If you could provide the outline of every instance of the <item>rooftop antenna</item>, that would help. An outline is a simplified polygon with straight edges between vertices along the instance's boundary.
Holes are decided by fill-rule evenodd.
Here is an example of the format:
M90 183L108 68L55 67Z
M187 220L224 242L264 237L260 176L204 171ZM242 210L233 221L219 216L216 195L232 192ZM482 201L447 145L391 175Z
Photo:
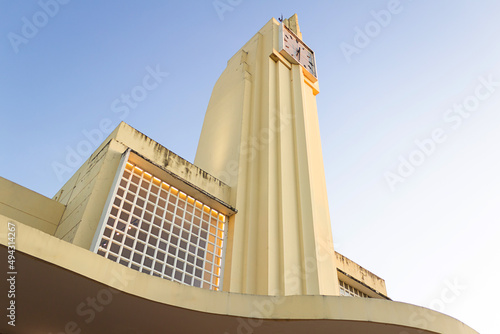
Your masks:
M283 22L284 18L282 13L280 17L278 20L281 22Z

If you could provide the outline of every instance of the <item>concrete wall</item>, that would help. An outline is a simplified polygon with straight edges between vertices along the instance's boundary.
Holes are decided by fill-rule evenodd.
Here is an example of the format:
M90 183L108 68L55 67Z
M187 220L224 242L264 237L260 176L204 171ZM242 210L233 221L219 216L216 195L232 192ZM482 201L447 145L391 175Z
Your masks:
M139 153L141 157L158 167L164 169L185 183L223 202L229 200L230 188L223 183L128 125L122 122L56 194L53 199L67 207L55 233L55 236L69 242L89 250L101 216L122 156L128 148Z
M191 163L181 157L127 124L122 122L116 129L116 133L115 140L134 151L138 152L141 156L158 166L178 176L190 184L203 190L224 202L230 204L230 197L231 191L230 187L206 171Z
M121 154L127 149L122 145L111 140L103 147L92 155L73 176L58 192L53 199L65 204L67 208L56 231L55 236L84 248L89 249L114 178L120 160Z
M344 281L350 285L367 294L373 296L373 292L367 291L366 286L377 292L383 294L381 295L387 296L387 292L384 280L376 275L372 273L346 257L336 252L337 268L347 275L340 274L339 278Z
M126 148L112 140L105 146L77 172L74 176L58 193L55 197L69 207L65 212L66 206L10 181L0 177L0 214L4 216L69 242L73 242L82 221L85 227L80 230L80 244L84 240L84 245L93 238L95 227L101 215L103 206L110 188L121 155ZM337 267L351 278L387 296L385 281L346 257L336 252ZM175 162L167 164L176 171L187 163L180 157L173 155L166 161ZM197 174L197 171L191 168L188 174ZM343 278L348 284L357 285L347 279ZM363 287L355 286L362 291L367 291ZM95 198L90 198L94 192ZM88 233L82 233L87 230L91 231ZM98 191L97 187L103 188Z
M16 279L16 303L23 312L13 331L4 321L0 326L0 332L31 333L34 327L44 333L57 332L69 328L70 321L75 323L74 329L80 325L85 333L163 333L167 325L174 333L232 333L251 332L264 334L281 333L295 334L304 333L326 334L341 333L431 334L435 333L458 334L476 334L477 332L455 319L432 310L404 303L376 299L329 296L297 296L279 297L229 293L193 287L147 275L126 267L17 222L16 262L22 269ZM98 305L103 306L102 312L96 314L95 321L85 321L89 314L75 312L80 304L90 297L97 297ZM0 215L0 255L6 259L7 225L11 220ZM52 300L51 307L39 307L47 303L47 298ZM3 280L2 289L8 291L7 281ZM110 301L105 295L111 296L109 288L113 292L120 291L124 293L113 293ZM81 310L92 310L89 304ZM99 302L101 297L110 303Z
M226 68L214 87L205 118L194 163L231 186L231 202L238 210L238 214L230 219L224 278L224 289L232 292L271 295L339 295L338 284L322 155L315 96L319 90L317 82L312 84L304 75L301 65L292 64L279 55L279 23L272 19L229 60Z
M4 178L0 177L0 214L15 220L20 221L27 225L49 234L53 235L65 209L64 205L26 188Z

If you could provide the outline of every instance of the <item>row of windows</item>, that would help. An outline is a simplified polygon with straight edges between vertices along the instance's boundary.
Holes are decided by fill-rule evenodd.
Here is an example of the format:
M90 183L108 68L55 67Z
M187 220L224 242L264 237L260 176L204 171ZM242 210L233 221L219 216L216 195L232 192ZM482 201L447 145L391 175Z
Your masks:
M191 236L191 243L172 234L164 236L168 239L162 239L163 236L157 237L151 234L148 237L145 233L136 237L136 228L132 226L127 227L126 233L107 227L105 229L99 246L104 250L110 249L113 253L118 254L122 248L125 250L135 250L139 252L143 252L152 257L156 254L163 255L167 253L177 257L183 260L187 259L193 261L194 257L203 258L207 263L208 268L213 261L220 266L221 258L222 248L218 247L214 247L212 243L208 243L203 239Z
M165 253L159 252L153 257L146 255L141 252L134 252L126 247L118 248L111 247L107 250L99 246L98 254L131 268L148 274L167 279L176 281L194 286L217 290L219 286L219 275L214 275L200 268L203 264L203 258L188 257L187 261L183 261L173 256L167 255Z
M146 231L150 232L151 226L157 226L152 228L162 228L168 231L172 229L184 228L187 231L191 230L195 234L201 234L205 239L208 233L222 238L224 222L222 221L213 221L212 225L198 217L194 217L190 214L181 212L178 210L174 213L167 211L164 216L154 215L136 206L132 211L131 209L134 204L127 201L123 201L118 195L115 199L113 207L111 211L111 216L118 217L123 221L130 221L135 225Z
M117 191L117 196L124 197L127 186L129 191L125 197L131 202L137 197L137 205L142 207L146 204L149 211L153 213L153 204L158 203L158 209L167 208L170 212L174 212L174 207L178 210L184 210L189 213L193 213L197 217L201 217L206 221L217 219L224 221L226 217L215 210L212 210L207 206L191 197L187 196L175 188L170 186L166 183L137 167L130 170L126 170L120 184L123 187ZM140 180L140 190L138 193L139 182L136 180ZM170 193L174 196L169 196Z
M207 206L127 161L125 169L110 205L109 210L99 243L97 253L112 260L145 273L199 287L219 290L221 281L222 262L226 216Z
M136 216L132 216L132 219L125 220L123 215L119 215L120 218L113 217L110 213L105 231L110 230L114 230L118 233L122 232L121 238L137 239L154 247L158 245L164 245L166 241L174 245L178 245L186 250L188 243L204 248L207 248L210 252L218 254L222 252L223 243L216 244L217 239L223 240L224 232L213 227L213 231L218 234L210 233L191 224L191 226L184 221L175 219L173 223L168 221L161 222L157 225L152 225ZM110 238L111 232L103 233ZM193 254L196 251L192 250Z
M162 190L162 196L158 197L153 195L142 194L143 190L138 194L131 189L135 185L122 181L118 190L117 193L118 198L127 200L129 204L125 204L124 210L131 212L131 206L135 199L137 210L147 210L150 215L155 214L162 218L166 209L171 215L176 210L181 213L185 211L187 214L187 220L192 221L199 224L202 217L206 221L214 221L217 219L224 221L224 216L219 214L218 218L215 210L208 210L201 202L195 201L189 197L187 202L183 197L182 192L180 197L176 196L178 191L174 188L172 188L170 193L174 196L168 196L169 192ZM125 190L128 184L129 188L128 191ZM157 204L155 211L155 204Z
M359 297L370 298L368 295L351 286L344 282L340 280L339 281L340 291L340 295L343 296Z

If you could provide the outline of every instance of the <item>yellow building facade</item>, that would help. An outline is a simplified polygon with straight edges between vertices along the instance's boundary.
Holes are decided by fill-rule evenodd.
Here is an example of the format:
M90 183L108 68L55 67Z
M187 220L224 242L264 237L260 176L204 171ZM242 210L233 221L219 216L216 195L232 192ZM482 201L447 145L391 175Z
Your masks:
M267 24L238 52L228 62L228 66L215 85L205 118L195 160L196 165L224 180L232 189L232 201L239 211L232 221L231 255L226 262L229 278L228 291L243 293L288 295L307 294L337 295L338 291L331 227L327 198L315 96L318 92L318 84L306 78L302 67L291 63L279 53L280 24L272 20ZM304 274L299 282L288 273L295 270ZM294 19L295 32L299 35L298 25Z
M205 118L194 165L125 123L121 123L57 193L50 199L2 178L0 184L1 251L7 257L9 242L8 228L15 228L16 284L17 326L0 323L0 331L12 333L274 333L468 333L476 332L455 319L424 308L392 301L388 298L384 280L335 251L333 245L315 97L319 91L312 51L303 43L296 15L281 23L272 19L228 61L227 67L215 85ZM292 36L298 48L287 55L285 36Z

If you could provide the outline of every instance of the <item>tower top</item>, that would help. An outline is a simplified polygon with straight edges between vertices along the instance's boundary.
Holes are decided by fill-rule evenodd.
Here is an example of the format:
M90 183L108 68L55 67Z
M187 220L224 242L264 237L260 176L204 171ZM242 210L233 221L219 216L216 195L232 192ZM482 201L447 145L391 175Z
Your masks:
M298 22L298 17L296 13L289 18L283 20L284 25L291 30L301 39L302 39L302 35L300 31L300 28Z

